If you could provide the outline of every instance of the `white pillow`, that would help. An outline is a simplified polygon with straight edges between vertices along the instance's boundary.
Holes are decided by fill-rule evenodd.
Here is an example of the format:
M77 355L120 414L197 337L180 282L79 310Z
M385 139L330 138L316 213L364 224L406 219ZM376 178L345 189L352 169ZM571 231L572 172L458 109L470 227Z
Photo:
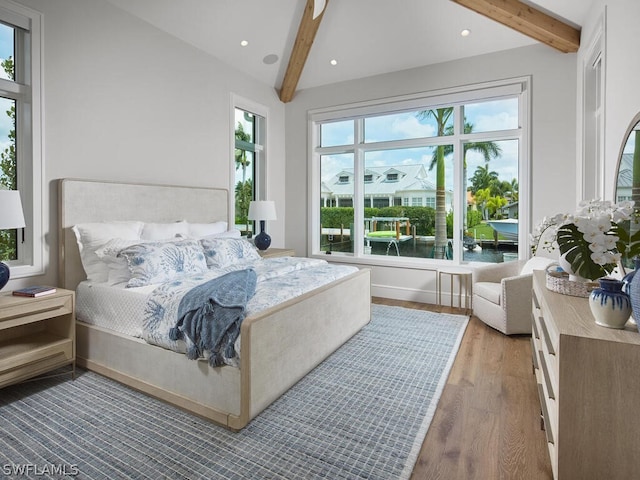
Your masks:
M221 233L218 233L209 235L202 237L195 237L197 238L204 239L227 238L234 238L238 239L242 238L242 234L239 230L235 229L231 229L233 230L228 230Z
M106 282L108 278L109 269L107 264L100 259L95 252L113 238L119 238L129 240L139 240L142 231L143 223L135 221L124 221L122 222L102 222L78 224L71 228L76 236L82 263L88 280L94 282Z
M227 222L219 221L220 222L206 223L188 223L188 235L194 238L201 238L212 235L218 234L222 234L227 231L228 226Z
M107 283L111 286L128 282L131 277L131 272L127 260L124 256L119 256L119 253L126 248L136 245L151 244L157 245L163 243L175 242L186 239L179 235L175 238L165 239L161 241L139 240L111 239L105 245L98 249L95 253L102 261L106 263L109 269Z
M221 268L235 263L262 259L255 246L245 239L227 238L205 238L200 240L206 260L207 268Z
M158 241L176 237L177 236L182 236L186 237L188 234L188 224L182 220L178 222L164 223L144 223L141 236L141 240L147 240Z
M207 270L207 266L201 245L196 240L181 240L173 242L152 242L136 244L121 250L118 256L126 259L131 276L126 285L127 288L136 287L171 281L188 275L201 273Z
M95 252L98 257L108 266L108 275L107 284L114 285L128 282L131 276L127 260L123 257L117 257L121 250L142 242L139 240L129 240L117 238L109 241Z
M530 274L535 270L545 270L550 264L554 262L554 259L538 256L534 256L526 262L522 269L520 273L521 275Z

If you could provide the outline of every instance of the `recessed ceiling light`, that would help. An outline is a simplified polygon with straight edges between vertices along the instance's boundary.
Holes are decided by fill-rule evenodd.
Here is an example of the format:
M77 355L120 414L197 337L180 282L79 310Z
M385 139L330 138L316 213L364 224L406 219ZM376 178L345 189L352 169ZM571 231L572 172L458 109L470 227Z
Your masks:
M338 63L336 59L332 59L330 62L330 64L334 66L338 64L336 63Z
M468 29L463 29L461 32L461 36L465 37L470 35L471 31Z
M240 43L241 46L244 47L248 45L249 43L248 41L244 40L243 39Z

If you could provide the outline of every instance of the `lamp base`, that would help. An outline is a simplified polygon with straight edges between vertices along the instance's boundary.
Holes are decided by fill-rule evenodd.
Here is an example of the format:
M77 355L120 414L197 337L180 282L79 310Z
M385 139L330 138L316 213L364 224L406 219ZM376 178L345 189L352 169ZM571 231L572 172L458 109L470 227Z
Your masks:
M5 287L9 280L10 276L10 270L8 265L2 262L0 262L0 290L1 290Z
M263 251L269 248L270 244L271 244L271 240L270 236L263 231L262 231L255 237L254 242L255 246L260 250Z

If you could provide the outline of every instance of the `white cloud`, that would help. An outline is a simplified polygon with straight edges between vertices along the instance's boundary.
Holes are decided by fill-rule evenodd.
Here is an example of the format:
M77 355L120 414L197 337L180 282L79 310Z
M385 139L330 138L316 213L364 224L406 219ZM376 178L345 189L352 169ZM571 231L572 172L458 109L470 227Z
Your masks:
M434 126L430 124L424 124L419 121L415 114L403 114L395 118L391 126L392 131L396 132L400 132L405 135L397 138L411 138L432 137L436 135L436 131Z
M474 124L473 125L473 132L488 132L492 131L513 129L517 128L518 122L518 118L506 112L502 112L494 115L478 115Z

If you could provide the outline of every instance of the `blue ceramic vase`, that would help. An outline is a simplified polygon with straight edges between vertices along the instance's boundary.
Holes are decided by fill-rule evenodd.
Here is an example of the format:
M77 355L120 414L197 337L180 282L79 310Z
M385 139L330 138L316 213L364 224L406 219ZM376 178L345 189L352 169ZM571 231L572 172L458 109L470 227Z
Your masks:
M622 329L630 318L632 311L632 307L630 299L628 295L622 291L623 286L623 282L619 280L610 278L603 278L598 280L600 287L594 289L591 293L589 299L589 306L597 324L604 327L618 329ZM636 278L640 281L640 275Z
M634 270L632 270L624 276L622 280L623 284L623 292L631 296L630 290L631 288L631 283L636 273L640 267L640 257L633 257L634 266Z
M2 262L0 262L0 289L1 291L8 282L10 277L10 270L8 265Z
M633 314L633 318L636 320L636 324L638 327L639 332L640 330L640 322L637 320L640 319L640 274L632 276L631 282L629 283L628 292L631 302Z

